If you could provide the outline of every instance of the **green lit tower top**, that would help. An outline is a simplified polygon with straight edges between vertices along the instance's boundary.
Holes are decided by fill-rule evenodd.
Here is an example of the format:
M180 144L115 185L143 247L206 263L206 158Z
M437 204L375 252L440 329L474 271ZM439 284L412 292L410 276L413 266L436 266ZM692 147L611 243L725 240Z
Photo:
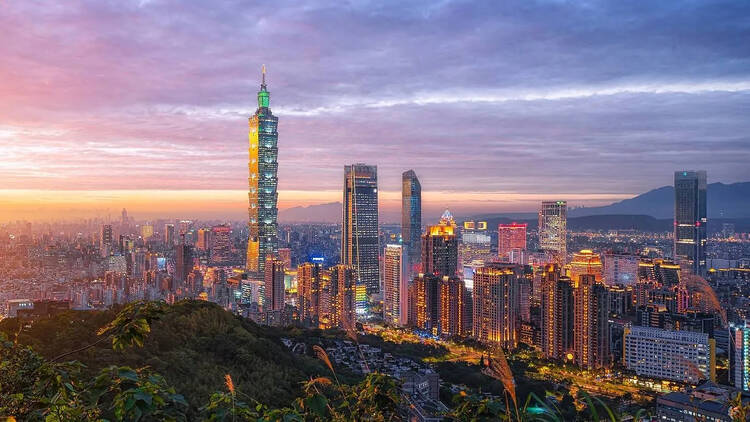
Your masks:
M262 67L262 79L261 88L258 94L258 107L262 109L263 108L269 108L269 93L266 85L265 78L266 70L264 64Z
M266 258L271 257L278 252L277 227L277 219L278 211L277 204L278 194L277 190L278 152L277 144L278 138L277 128L278 118L273 115L269 107L269 93L266 86L265 77L266 70L264 65L262 71L262 81L258 97L258 107L254 115L249 118L249 193L249 235L247 251L247 270L263 276L265 269Z

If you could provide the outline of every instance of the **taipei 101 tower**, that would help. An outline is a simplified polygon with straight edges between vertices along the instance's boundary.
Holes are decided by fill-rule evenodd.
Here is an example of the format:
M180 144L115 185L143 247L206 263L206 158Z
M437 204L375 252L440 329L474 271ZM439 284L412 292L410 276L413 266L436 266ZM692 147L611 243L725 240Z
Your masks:
M269 93L267 89L265 79L266 71L263 65L262 72L262 81L258 95L258 107L254 115L249 118L249 190L248 194L249 202L249 234L246 265L248 270L259 275L264 274L266 257L275 255L278 249L277 228L278 173L278 149L277 145L278 135L277 130L278 118L273 115L269 107Z

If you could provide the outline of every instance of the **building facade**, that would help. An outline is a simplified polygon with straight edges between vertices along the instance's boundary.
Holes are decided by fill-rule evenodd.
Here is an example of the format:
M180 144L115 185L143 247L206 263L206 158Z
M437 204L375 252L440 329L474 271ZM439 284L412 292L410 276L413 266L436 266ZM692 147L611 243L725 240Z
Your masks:
M561 270L558 265L552 264L546 266L541 278L541 347L543 355L547 358L558 360L571 360L574 356L574 299L573 282L567 277L560 274Z
M738 389L745 391L750 391L750 325L744 320L743 322L730 324L729 329L729 383Z
M674 225L674 257L679 263L683 263L690 268L693 273L702 276L706 274L706 236L707 214L707 176L705 171L677 171L674 176L675 200Z
M618 285L623 286L632 286L637 282L638 270L639 256L632 254L609 252L605 252L604 257L604 275L603 277L604 283L610 286Z
M510 262L512 252L516 251L516 253L526 250L527 246L527 240L526 236L527 228L527 223L512 223L508 224L498 224L498 257L501 261Z
M408 312L408 287L409 281L408 254L408 249L398 245L387 245L384 252L384 272L383 276L384 284L383 309L383 317L385 322L397 326L404 326L407 324Z
M610 363L609 342L609 309L610 305L608 291L604 285L598 282L593 274L580 274L575 284L574 297L574 360L579 367L590 369L607 367Z
M378 208L377 167L360 163L345 166L344 173L343 208L341 250L341 263L353 267L357 275L358 283L364 286L368 294L379 293L380 289L379 264L379 239Z
M212 227L210 255L210 260L212 265L221 266L231 265L232 261L231 227L227 225L219 225Z
M603 276L603 266L599 254L593 252L592 250L584 249L574 254L572 261L568 264L569 272L569 277L575 282L577 282L580 275L587 274L591 274L595 276L597 282L602 282Z
M709 334L698 332L665 330L651 327L631 326L625 330L624 339L624 365L630 370L636 371L636 375L695 384L706 379L715 381L715 347L714 340L709 338Z
M474 271L472 296L473 306L473 335L478 341L488 344L496 344L506 348L512 349L516 347L519 339L519 318L518 311L520 307L520 288L524 278L523 266L510 264L503 264L495 263L478 268Z
M413 274L418 274L421 255L421 228L422 224L421 211L421 185L414 171L408 170L402 174L402 223L401 227L402 243L406 248L408 275L410 279Z
M267 311L280 311L284 309L285 303L285 290L284 286L285 266L283 261L268 254L266 258L264 280L265 284L263 309Z
M276 254L278 246L278 210L277 206L278 196L278 173L278 117L273 115L269 106L270 94L267 90L265 79L265 67L263 67L262 82L257 96L258 102L258 107L254 115L249 118L249 162L248 166L249 174L248 180L249 188L248 196L249 200L249 237L248 241L246 266L248 270L257 274L264 274L264 268L267 256Z
M567 256L567 206L566 201L543 201L539 213L538 226L539 244L541 249L550 254L557 263L562 265L566 262Z
M456 234L456 225L452 215L446 210L443 214L438 225L429 226L422 238L422 265L424 274L430 274L440 278L444 276L453 277L458 276L458 242Z

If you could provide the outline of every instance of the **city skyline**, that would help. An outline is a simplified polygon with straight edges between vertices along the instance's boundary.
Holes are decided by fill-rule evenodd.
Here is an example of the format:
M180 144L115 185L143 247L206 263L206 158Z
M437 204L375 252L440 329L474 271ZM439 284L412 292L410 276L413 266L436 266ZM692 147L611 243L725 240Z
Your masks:
M187 216L210 206L217 215L241 215L244 165L234 157L244 149L243 121L252 105L259 65L266 62L275 82L276 114L285 119L284 147L279 156L279 208L338 200L338 170L343 163L367 161L380 167L382 209L397 209L401 172L412 167L423 181L425 207L460 209L453 204L463 202L470 212L532 211L540 199L564 198L572 205L601 205L672 183L661 167L667 155L673 168L705 168L712 180L729 183L749 180L747 140L748 124L743 112L750 103L750 85L746 49L734 41L748 37L748 28L739 21L747 5L697 2L683 7L669 5L643 10L634 5L520 4L412 5L380 8L364 4L346 8L318 3L303 9L282 3L257 21L250 6L240 15L221 2L210 17L193 5L142 1L137 4L92 5L84 2L63 8L36 8L17 3L3 5L3 23L12 42L0 46L6 60L0 67L3 121L0 125L0 144L7 155L0 168L4 214L49 217L73 209L92 216L118 200L136 212L148 202L161 202L155 213L180 207ZM167 9L196 29L178 32L164 16ZM116 28L129 17L150 29L122 34ZM420 49L423 42L444 44L454 57L443 61L439 52ZM205 52L189 48L205 37L217 47ZM451 19L458 7L469 24L456 28ZM316 28L303 40L284 28ZM456 138L453 129L471 118L472 127ZM54 38L62 26L70 31L64 45ZM34 37L22 32L31 20L45 23L34 27ZM321 19L342 23L339 28L313 25ZM550 156L556 156L541 173L535 163ZM262 48L271 38L285 48L271 50ZM359 42L341 39L340 30L349 30ZM693 23L722 21L721 32L709 26ZM20 52L46 50L44 58ZM310 136L324 136L324 144L310 142ZM441 154L421 154L437 145ZM619 50L602 49L615 42ZM84 79L93 69L98 77ZM165 46L156 39L173 39ZM383 55L401 60L379 60Z

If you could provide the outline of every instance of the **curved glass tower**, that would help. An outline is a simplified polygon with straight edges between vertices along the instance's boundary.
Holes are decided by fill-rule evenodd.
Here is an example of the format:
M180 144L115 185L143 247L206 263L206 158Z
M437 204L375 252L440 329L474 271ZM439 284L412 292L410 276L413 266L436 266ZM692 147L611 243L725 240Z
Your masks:
M278 250L277 227L277 204L278 194L277 190L278 152L277 142L278 138L277 128L278 118L273 115L269 107L269 95L265 81L265 65L262 72L262 82L258 96L258 107L254 115L249 118L249 193L249 235L247 251L247 270L264 275L266 256L275 254Z

